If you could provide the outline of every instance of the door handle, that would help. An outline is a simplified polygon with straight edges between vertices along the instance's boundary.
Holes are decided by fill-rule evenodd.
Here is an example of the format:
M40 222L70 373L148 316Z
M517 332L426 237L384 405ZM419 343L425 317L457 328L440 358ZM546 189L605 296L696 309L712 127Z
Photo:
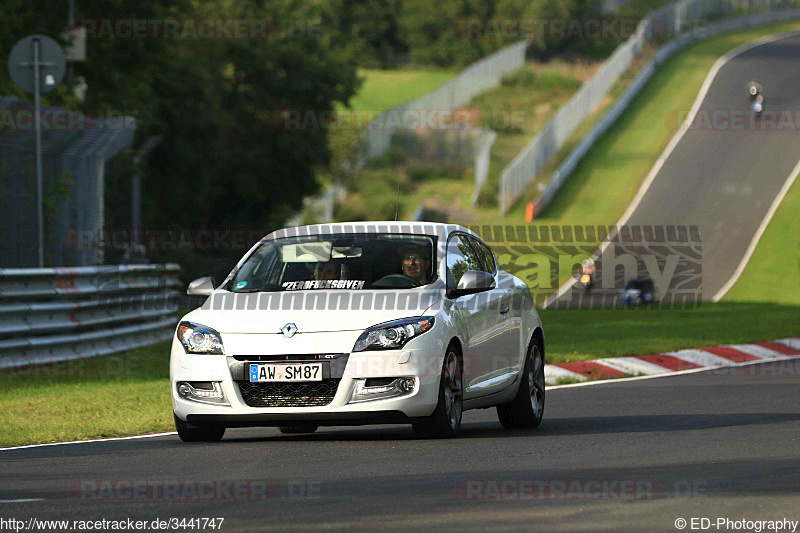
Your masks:
M509 311L509 306L505 306L501 308L499 312L503 315L507 314Z

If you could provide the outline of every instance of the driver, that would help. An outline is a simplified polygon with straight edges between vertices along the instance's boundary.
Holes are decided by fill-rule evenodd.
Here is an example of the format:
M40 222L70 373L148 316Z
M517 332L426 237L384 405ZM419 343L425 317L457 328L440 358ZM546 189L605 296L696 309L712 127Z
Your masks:
M424 285L428 283L428 271L430 264L430 253L425 247L417 245L401 246L399 250L401 257L401 266L403 274L412 278L417 281L420 285Z
M313 275L315 280L339 280L339 265L334 261L332 260L327 262L320 262L316 264Z

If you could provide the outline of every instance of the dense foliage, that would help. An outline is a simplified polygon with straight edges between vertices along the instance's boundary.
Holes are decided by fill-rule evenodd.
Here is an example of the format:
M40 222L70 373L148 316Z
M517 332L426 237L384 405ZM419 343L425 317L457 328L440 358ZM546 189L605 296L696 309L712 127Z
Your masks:
M311 3L300 0L271 0L262 2L165 0L110 0L99 2L76 0L76 20L113 20L140 19L151 21L212 19L220 26L224 20L267 21L266 38L199 39L183 38L103 38L99 32L87 42L87 62L76 64L74 78L84 77L88 86L85 101L77 101L66 84L47 96L47 103L85 110L90 114L122 114L137 117L137 146L152 134L164 134L164 141L154 151L144 175L144 222L148 224L278 224L301 205L302 197L316 191L315 168L326 165L330 156L324 130L286 131L275 118L287 110L332 110L335 102L345 102L357 90L356 60L334 22L336 13L323 2ZM17 39L35 31L61 39L67 22L67 3L63 0L5 0L0 6L0 56L5 57ZM20 95L3 68L0 77L0 94ZM112 208L109 223L118 224L128 219L114 220Z
M533 54L545 57L568 46L587 52L587 48L604 48L597 53L605 53L618 43L610 39L560 39L557 32L549 32L551 22L598 16L599 1L593 0L447 0L431 2L427 0L342 0L341 29L355 41L364 65L388 68L396 66L398 62L444 66L465 66L496 50L523 38L534 41Z

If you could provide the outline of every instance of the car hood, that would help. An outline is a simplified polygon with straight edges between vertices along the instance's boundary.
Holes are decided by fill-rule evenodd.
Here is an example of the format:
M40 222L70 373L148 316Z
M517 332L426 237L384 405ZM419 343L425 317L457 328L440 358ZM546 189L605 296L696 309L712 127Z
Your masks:
M377 324L400 318L419 316L442 299L440 291L417 289L394 291L359 291L325 290L270 293L234 294L226 291L217 291L199 308L186 315L183 319L205 325L223 333L260 334L269 333L280 334L282 327L289 323L295 324L299 333L363 330Z

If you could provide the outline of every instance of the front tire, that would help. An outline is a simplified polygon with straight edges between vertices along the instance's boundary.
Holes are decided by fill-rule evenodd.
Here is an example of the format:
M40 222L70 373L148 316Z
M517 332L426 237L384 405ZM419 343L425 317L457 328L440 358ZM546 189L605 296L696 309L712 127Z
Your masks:
M454 346L450 345L447 350L443 365L440 382L437 407L432 414L420 422L412 424L414 431L418 436L428 438L451 438L456 436L460 429L463 410L463 391L462 380L463 372L460 358Z
M498 417L503 427L507 429L535 428L539 426L543 417L545 402L545 392L544 357L543 352L537 340L532 340L523 370L522 380L517 394L511 402L497 406Z
M205 427L191 427L184 421L179 418L174 413L174 421L177 432L181 440L185 442L215 442L221 440L225 432L225 428Z

